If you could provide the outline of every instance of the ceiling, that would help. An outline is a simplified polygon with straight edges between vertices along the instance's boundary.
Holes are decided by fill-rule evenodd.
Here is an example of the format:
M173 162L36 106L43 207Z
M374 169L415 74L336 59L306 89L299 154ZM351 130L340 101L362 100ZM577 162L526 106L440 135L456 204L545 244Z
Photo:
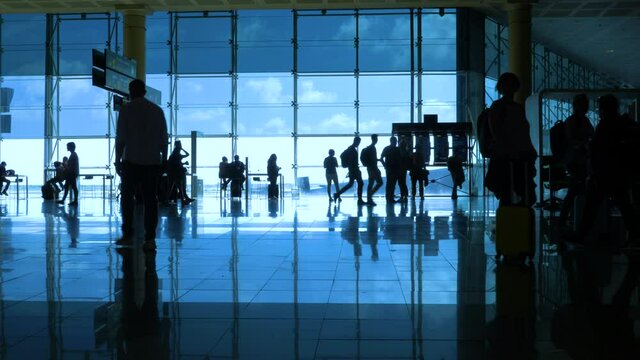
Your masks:
M533 12L533 38L556 52L572 59L579 63L611 76L626 83L640 88L640 0L613 1L597 0L537 0ZM0 0L0 13L47 13L110 12L118 9L141 8L147 11L188 11L273 8L317 9L322 8L383 8L406 7L474 7L501 20L507 19L502 6L507 3L528 1L526 0L84 0Z

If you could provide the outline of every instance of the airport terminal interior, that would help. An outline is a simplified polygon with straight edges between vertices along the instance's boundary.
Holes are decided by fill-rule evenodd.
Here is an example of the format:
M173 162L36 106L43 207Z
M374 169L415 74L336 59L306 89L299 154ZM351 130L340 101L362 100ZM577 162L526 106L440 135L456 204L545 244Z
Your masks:
M551 128L571 115L574 96L584 93L590 104L586 116L595 127L599 121L598 99L609 93L619 100L620 112L637 123L640 89L640 6L636 1L510 0L374 0L337 1L315 0L129 0L121 1L1 0L0 5L0 161L6 164L0 177L11 182L0 195L0 359L640 359L640 250L625 245L630 238L619 208L603 205L582 245L567 240L582 227L578 197L566 227L558 227L558 218L570 181L552 153ZM504 72L516 73L521 85L514 98L524 106L536 157L533 218L522 227L511 243L532 239L532 249L515 256L502 256L497 249L499 200L484 185L491 160L482 155L479 128L484 109L500 98L496 83ZM185 186L165 175L160 179L156 250L145 246L142 203L135 210L133 246L122 246L121 179L116 168L116 127L133 78L147 84L146 98L164 110L170 151L182 142ZM365 203L358 202L357 184L337 198L326 180L324 160L334 149L340 188L350 181L341 154L359 135L363 151L375 133L378 158L393 136L424 157L416 191L407 172L398 181L408 184L408 192L392 186L388 197L386 170L378 163L384 183L373 197L367 197L368 171L361 165ZM65 183L56 180L56 163L71 155L66 144L74 142L79 163L77 202L61 201ZM221 161L236 156L243 162L242 181L225 184ZM271 154L277 155L278 176L267 164Z

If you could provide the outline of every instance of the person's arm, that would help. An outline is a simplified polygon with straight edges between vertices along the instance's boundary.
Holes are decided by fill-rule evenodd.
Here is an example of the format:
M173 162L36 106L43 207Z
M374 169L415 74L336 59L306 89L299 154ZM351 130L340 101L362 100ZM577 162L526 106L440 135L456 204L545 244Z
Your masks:
M168 136L167 131L166 120L163 112L161 108L157 107L157 111L159 112L160 124L160 139L159 139L161 146L160 145L161 158L163 165L167 161L168 149Z
M116 129L115 150L115 160L116 170L117 172L122 160L122 158L125 146L127 133L126 129L127 113L126 107L121 109L118 117Z

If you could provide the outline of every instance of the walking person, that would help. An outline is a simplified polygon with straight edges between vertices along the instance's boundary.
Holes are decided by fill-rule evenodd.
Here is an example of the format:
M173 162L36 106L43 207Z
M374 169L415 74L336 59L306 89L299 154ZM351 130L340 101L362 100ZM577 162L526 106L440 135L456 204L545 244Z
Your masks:
M120 112L117 125L116 146L116 169L122 180L121 206L122 210L122 229L123 237L115 243L122 246L129 246L133 244L134 228L134 210L135 206L134 195L139 188L144 208L145 250L151 251L156 249L155 237L158 220L158 210L157 187L163 165L166 161L168 141L166 122L162 109L158 106L144 98L147 89L143 81L137 79L129 82L129 90L131 102L123 106Z
M358 147L361 141L360 137L356 136L353 141L353 144L348 147L341 155L342 166L348 168L349 172L348 174L349 178L349 182L333 196L335 201L339 201L341 195L352 187L355 181L357 184L358 205L364 205L367 203L362 199L363 187L362 175L359 168L358 153Z
M331 186L332 182L335 187L335 193L339 192L339 182L337 172L338 163L335 157L335 151L331 148L328 153L329 155L324 160L325 176L327 184L327 194L329 198L329 202L333 201Z
M78 156L76 152L76 146L74 142L68 142L67 145L67 150L71 153L68 159L64 172L65 181L63 198L56 203L63 204L68 194L69 194L70 203L68 204L71 206L76 206L78 203L78 197L79 193L77 185L77 179L79 175L79 160ZM68 192L71 191L71 194Z
M378 160L376 147L375 147L378 141L378 135L374 133L371 137L371 144L363 149L360 156L360 160L367 170L368 175L367 198L367 205L372 206L376 206L376 204L373 200L373 196L379 189L382 185L382 180L381 173L377 165Z

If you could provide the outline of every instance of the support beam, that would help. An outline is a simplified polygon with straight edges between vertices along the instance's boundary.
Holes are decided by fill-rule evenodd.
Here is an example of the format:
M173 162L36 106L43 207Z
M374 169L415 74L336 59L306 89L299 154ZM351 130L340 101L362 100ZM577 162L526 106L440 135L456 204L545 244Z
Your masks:
M515 100L520 103L524 103L525 99L531 94L531 17L532 7L531 3L514 3L507 5L509 32L509 67L511 72L517 75L520 80L521 84L520 90L515 94Z
M137 61L137 78L143 81L146 81L146 11L139 9L129 9L123 10L124 28L124 56Z

